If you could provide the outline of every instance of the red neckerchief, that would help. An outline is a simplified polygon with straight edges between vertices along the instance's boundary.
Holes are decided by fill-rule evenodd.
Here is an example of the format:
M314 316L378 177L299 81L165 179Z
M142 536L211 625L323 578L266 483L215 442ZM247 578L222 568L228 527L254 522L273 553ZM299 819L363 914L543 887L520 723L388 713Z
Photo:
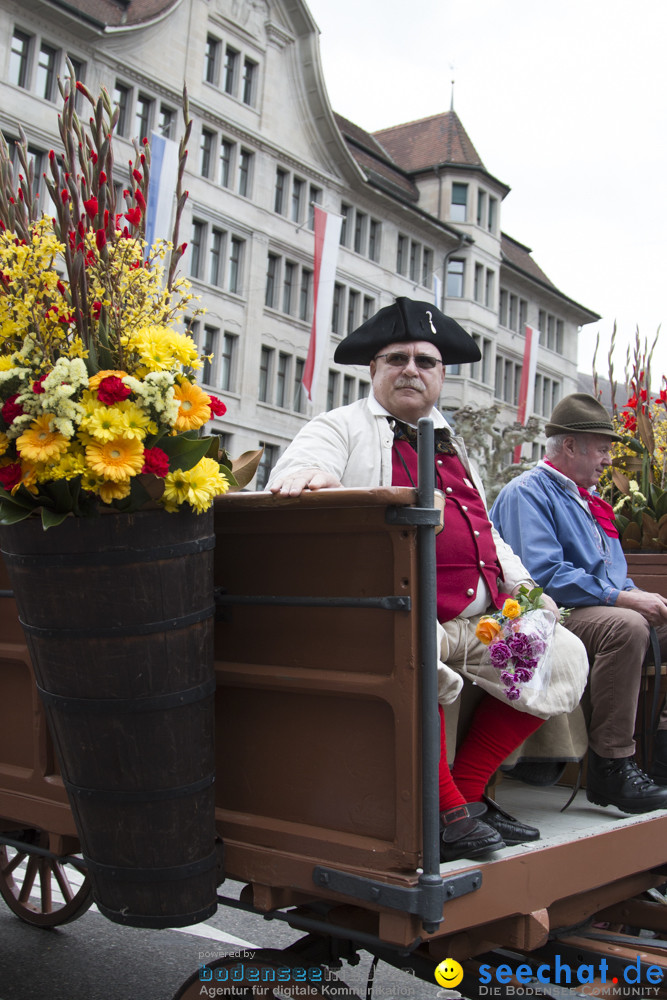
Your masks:
M580 496L587 502L591 514L607 536L614 538L618 538L619 534L614 524L615 517L612 505L608 503L598 496L590 493L587 489L577 486ZM557 468L547 459L544 459L545 464L555 469Z

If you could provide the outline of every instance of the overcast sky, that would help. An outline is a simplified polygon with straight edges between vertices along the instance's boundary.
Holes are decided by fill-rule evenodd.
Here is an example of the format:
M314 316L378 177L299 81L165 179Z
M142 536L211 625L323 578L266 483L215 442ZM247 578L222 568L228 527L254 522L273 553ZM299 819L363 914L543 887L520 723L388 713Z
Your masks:
M579 368L590 374L596 334L600 330L599 375L607 375L606 355L614 321L618 324L616 370L624 370L626 344L634 342L636 328L651 342L663 324L653 363L653 386L667 369L667 69L667 0L492 0L306 0L319 27L324 75L333 109L370 131L448 111L454 78L454 107L489 173L512 187L502 206L502 230L532 249L534 258L562 293L603 316L601 322L582 328Z

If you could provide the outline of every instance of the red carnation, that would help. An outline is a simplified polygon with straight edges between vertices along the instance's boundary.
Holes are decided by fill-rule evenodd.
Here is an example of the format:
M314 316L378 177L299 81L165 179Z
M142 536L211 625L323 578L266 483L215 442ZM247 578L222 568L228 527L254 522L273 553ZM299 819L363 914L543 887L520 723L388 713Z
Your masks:
M48 373L46 373L43 375L33 383L32 389L35 394L43 394L45 390L44 391L43 383L46 378Z
M5 490L9 491L20 483L22 476L21 465L18 463L13 463L0 468L0 484Z
M94 320L99 320L101 312L102 304L99 300L94 300L92 310Z
M14 420L25 412L20 404L16 404L16 400L19 394L14 394L7 399L1 409L0 412L4 421L7 426L11 425Z
M142 472L146 474L152 474L164 479L169 471L169 460L167 454L161 449L157 447L144 449L144 464Z
M213 396L209 396L209 404L212 415L217 416L222 416L226 413L227 409L226 405L219 399Z
M131 394L131 390L118 376L108 376L100 382L97 392L98 400L104 404L109 406L128 398Z

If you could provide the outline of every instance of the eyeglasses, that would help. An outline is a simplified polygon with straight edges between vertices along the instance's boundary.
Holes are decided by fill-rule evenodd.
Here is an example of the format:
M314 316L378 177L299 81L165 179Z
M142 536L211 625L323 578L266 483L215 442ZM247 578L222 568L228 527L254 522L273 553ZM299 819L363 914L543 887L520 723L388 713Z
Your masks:
M431 370L438 364L444 364L441 360L429 355L412 355L402 352L393 352L389 353L376 355L374 359L384 358L389 366L400 368L405 367L413 360L418 369L425 370Z

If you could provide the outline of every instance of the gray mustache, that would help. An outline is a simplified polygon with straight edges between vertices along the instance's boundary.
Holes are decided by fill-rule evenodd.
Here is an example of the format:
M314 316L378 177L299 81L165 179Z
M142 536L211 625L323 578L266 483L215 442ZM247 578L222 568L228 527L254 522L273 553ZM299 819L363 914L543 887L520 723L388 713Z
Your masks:
M423 393L423 386L420 380L408 378L399 378L395 384L395 388L412 388Z

